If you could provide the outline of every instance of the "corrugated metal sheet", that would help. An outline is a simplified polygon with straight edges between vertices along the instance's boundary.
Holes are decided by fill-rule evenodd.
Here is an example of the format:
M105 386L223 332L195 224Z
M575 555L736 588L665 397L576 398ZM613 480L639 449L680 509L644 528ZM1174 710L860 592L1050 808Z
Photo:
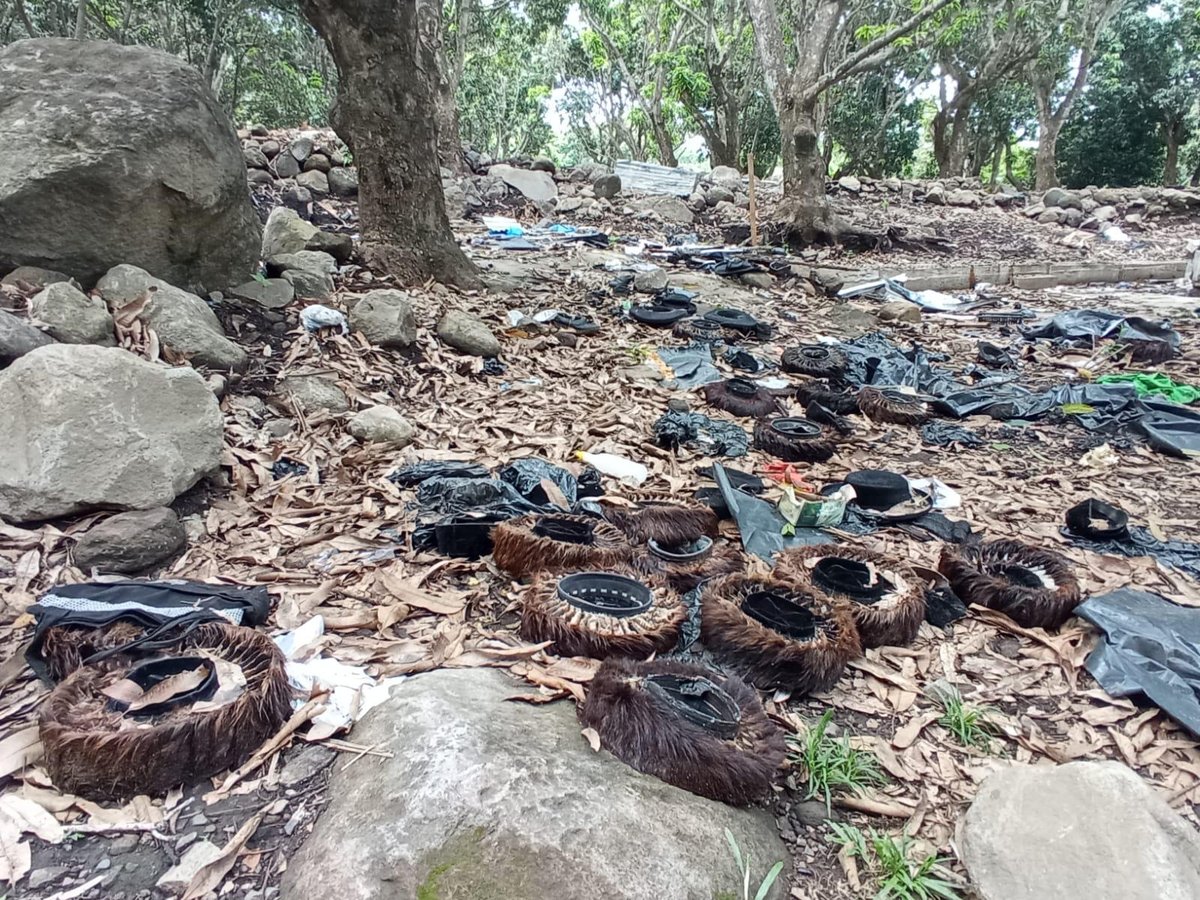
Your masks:
M656 164L625 160L618 160L614 167L614 171L621 179L622 191L634 191L649 194L688 196L692 193L699 177L699 173L681 168L672 168Z

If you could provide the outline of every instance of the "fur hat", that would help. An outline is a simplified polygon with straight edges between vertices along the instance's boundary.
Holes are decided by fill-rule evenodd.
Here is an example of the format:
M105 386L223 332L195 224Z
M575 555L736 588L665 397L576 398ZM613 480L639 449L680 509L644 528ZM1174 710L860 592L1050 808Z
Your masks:
M1029 546L1014 540L999 540L956 551L948 547L943 552L937 568L946 577L954 591L964 603L981 605L1004 613L1023 627L1057 628L1067 620L1081 600L1080 587L1067 559L1056 552Z
M57 789L95 800L114 800L140 794L161 795L177 785L189 785L242 763L286 722L291 713L289 688L283 655L269 637L251 629L225 624L205 623L184 634L171 652L206 658L239 669L246 682L240 695L213 709L197 713L189 703L151 717L145 727L132 727L130 715L110 709L110 698L103 691L125 678L135 660L119 654L96 664L82 666L52 690L40 713L40 735L48 771Z
M827 430L819 424L803 418L785 417L773 419L761 419L754 425L753 440L755 448L787 462L823 462L832 457L835 451L835 445Z
M671 494L646 491L632 494L626 497L635 504L634 508L606 505L605 516L614 525L622 531L633 544L639 545L653 539L664 545L679 545L694 541L703 536L716 537L719 533L719 520L712 508L691 498L678 498Z
M563 576L543 572L525 592L522 603L520 633L524 639L533 642L554 641L550 651L560 656L584 656L602 659L613 656L641 659L674 649L686 616L686 609L678 593L661 581L638 581L633 569L615 568L601 573L579 573ZM611 584L594 583L606 576ZM599 592L601 603L593 603Z
M759 418L781 411L778 399L768 390L747 379L735 378L705 385L702 390L708 405L740 417Z
M907 645L915 638L925 614L924 583L904 561L845 544L802 547L785 551L778 558L777 569L805 580L835 599L848 603L864 648ZM857 589L860 579L865 590Z
M588 570L601 570L628 563L634 549L621 531L608 522L588 516L565 514L533 514L507 521L492 528L493 558L497 566L514 578L521 579L540 571L558 572Z
M785 372L822 378L831 378L841 374L846 370L847 360L845 353L840 348L819 344L807 344L784 349L781 359L781 367Z
M693 665L665 660L638 662L615 658L606 660L588 686L585 702L578 708L579 721L598 732L602 746L636 770L696 794L733 805L746 805L765 798L786 753L782 731L767 717L757 693L738 678Z
M863 653L859 636L847 603L839 603L809 584L783 573L764 576L731 575L711 581L700 587L702 642L761 689L786 689L798 695L829 689L839 679L847 663Z
M931 418L932 414L928 404L919 398L894 389L863 387L858 391L858 403L860 411L868 418L875 422L915 426L923 424Z
M705 535L693 542L673 545L651 540L634 558L634 565L639 571L664 578L671 586L682 593L690 591L707 579L744 571L745 561L739 549L734 544L724 541L718 542Z

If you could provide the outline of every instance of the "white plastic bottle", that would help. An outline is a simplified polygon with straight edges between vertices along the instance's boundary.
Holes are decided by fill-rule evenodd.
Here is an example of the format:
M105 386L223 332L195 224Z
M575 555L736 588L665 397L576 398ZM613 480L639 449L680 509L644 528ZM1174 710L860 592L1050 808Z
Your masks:
M614 454L579 451L576 454L577 459L591 465L603 474L616 478L635 487L639 486L645 482L649 476L648 468L641 464Z

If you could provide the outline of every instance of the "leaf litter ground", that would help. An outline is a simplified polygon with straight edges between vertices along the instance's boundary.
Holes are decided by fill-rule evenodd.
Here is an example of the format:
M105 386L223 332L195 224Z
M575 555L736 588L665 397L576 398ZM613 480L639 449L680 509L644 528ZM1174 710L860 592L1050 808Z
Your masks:
M225 325L254 354L251 369L221 402L227 429L222 476L176 501L194 533L189 548L160 574L266 585L279 600L272 626L292 629L316 613L326 617L325 652L383 678L447 667L494 666L512 670L514 702L581 699L596 662L560 658L515 636L519 589L490 564L412 551L413 495L385 478L397 465L418 459L469 460L492 467L527 455L565 463L578 448L621 454L649 466L652 486L689 496L708 458L654 447L649 426L679 396L715 417L698 396L668 390L651 351L670 335L616 317L601 252L577 248L513 255L483 245L472 251L494 281L505 280L510 293L464 295L433 286L413 293L421 328L412 354L379 351L357 335L305 335L291 310L285 323L224 308ZM799 731L832 708L836 732L877 756L888 784L814 808L795 772L773 806L781 832L793 850L792 897L859 896L869 891L870 873L829 843L826 818L912 835L919 850L954 858L954 824L989 770L1003 761L1048 762L1109 758L1131 765L1195 823L1200 801L1200 746L1160 711L1107 697L1082 667L1096 634L1077 619L1056 633L1022 629L998 614L978 610L943 631L925 624L912 647L874 650L853 664L831 693L801 700L768 696L768 709L781 725ZM385 749L357 746L352 733L315 742L280 740L249 770L158 799L107 808L55 791L37 760L36 713L45 692L14 655L0 671L0 766L8 787L0 802L0 854L11 875L28 870L11 897L149 897L159 876L199 839L225 850L190 881L196 897L222 885L242 897L266 897L319 812L331 766L366 765ZM1115 502L1157 534L1196 541L1194 463L1163 457L1132 441L1113 441L1118 465L1080 461L1103 440L1072 426L967 420L988 442L979 449L925 447L914 429L874 425L856 415L856 430L830 461L804 470L818 484L866 467L942 479L964 497L961 516L989 537L1041 542L1073 559L1086 594L1131 584L1200 606L1200 587L1149 559L1100 556L1069 545L1058 534L1064 510L1091 495ZM31 632L27 606L49 586L86 579L69 561L70 546L101 514L32 528L0 525L0 569L7 645L19 648ZM773 361L787 344L848 335L844 310L789 281L765 291L683 270L670 270L674 283L700 290L700 302L738 306L778 326L775 340L746 348ZM329 413L306 414L274 393L277 379L302 373L332 376L357 408L384 402L401 410L416 426L417 443L401 452L357 443ZM1190 307L1169 285L1129 289L1002 290L1003 297L1048 312L1092 304L1122 311ZM1005 344L1013 337L994 327L927 316L918 324L879 325L899 345L915 341L949 356L951 369L973 362L979 338ZM496 376L438 343L431 331L441 312L452 305L477 313L502 336L505 372ZM1056 384L1078 366L1097 374L1119 370L1125 361L1036 346L1021 352L1024 384ZM961 745L942 724L930 686L955 684L969 705L988 709L992 732L987 747ZM596 318L603 331L573 340L534 328L508 328L506 311L559 307ZM855 541L933 569L941 546L920 531L885 530ZM1200 383L1199 330L1191 317L1175 321L1184 338L1184 355L1160 368L1179 382ZM989 218L1008 214L953 212L973 257L988 258ZM388 281L351 268L341 277L334 305ZM308 474L276 480L271 466L282 457L308 465ZM623 218L604 225L661 237L652 221ZM150 355L156 342L133 323L130 346ZM760 470L768 460L754 452L733 465ZM329 214L352 223L353 207L337 206ZM294 424L284 438L274 436L282 419ZM963 871L950 863L946 877L961 880ZM856 267L869 257L839 260Z

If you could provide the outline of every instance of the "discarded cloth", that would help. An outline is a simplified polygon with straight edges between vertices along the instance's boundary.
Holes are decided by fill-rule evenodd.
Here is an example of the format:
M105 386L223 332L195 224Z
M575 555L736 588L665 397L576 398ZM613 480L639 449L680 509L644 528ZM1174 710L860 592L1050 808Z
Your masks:
M970 448L982 447L986 442L977 433L965 427L938 421L923 425L920 432L924 443L936 446L950 446L955 444Z
M1200 609L1185 607L1172 603L1159 595L1122 587L1111 593L1090 598L1076 608L1075 614L1094 625L1102 632L1102 639L1087 658L1086 667L1107 693L1116 698L1144 696L1196 736L1200 738Z
M718 381L724 377L714 364L711 345L704 343L697 343L681 348L659 348L658 357L673 371L674 379L664 382L664 386L670 388L688 390Z
M1191 385L1176 382L1164 373L1129 373L1125 374L1109 374L1096 379L1097 383L1103 384L1114 383L1132 383L1139 397L1160 395L1175 403L1187 405L1200 400L1200 390Z

